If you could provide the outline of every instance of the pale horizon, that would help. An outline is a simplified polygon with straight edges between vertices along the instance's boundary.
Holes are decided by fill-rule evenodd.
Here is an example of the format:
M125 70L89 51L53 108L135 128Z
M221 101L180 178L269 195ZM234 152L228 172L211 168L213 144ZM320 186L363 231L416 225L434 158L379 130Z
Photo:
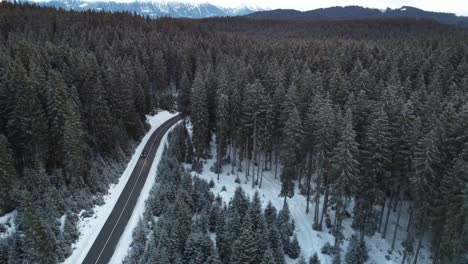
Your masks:
M230 7L230 8L243 6L252 7L256 7L264 9L295 9L301 11L305 11L320 8L324 8L338 6L350 6L355 5L364 7L381 9L392 8L392 9L399 8L403 6L410 6L428 11L439 12L453 13L459 16L468 16L468 1L464 2L453 0L440 1L430 0L425 1L417 0L402 1L400 0L359 0L355 1L343 0L315 1L305 0L292 0L288 1L280 0L257 0L253 1L241 0L84 0L91 2L104 2L108 1L119 2L132 2L139 1L143 2L147 1L156 2L181 2L198 4L203 3L208 3L224 7ZM48 0L35 0L43 2Z

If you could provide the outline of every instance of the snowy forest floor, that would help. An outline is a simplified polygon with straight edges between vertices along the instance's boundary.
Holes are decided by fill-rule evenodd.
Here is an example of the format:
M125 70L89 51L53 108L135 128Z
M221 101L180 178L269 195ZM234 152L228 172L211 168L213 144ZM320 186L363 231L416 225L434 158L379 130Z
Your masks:
M324 224L323 231L316 231L312 229L314 208L315 206L313 202L310 203L309 214L306 213L306 197L301 195L297 183L295 183L295 195L287 200L290 212L295 222L295 229L301 248L301 253L307 259L316 252L320 259L322 264L332 263L332 258L327 255L321 254L321 248L327 241L333 246L334 238ZM388 225L387 238L383 239L381 233L377 233L370 237L366 237L366 244L368 249L369 259L366 263L371 264L385 264L396 263L400 264L402 260L403 248L402 243L406 236L406 229L409 218L407 204L405 204L397 231L397 237L394 251L390 253L393 234L396 223L396 212L391 212ZM270 200L277 210L282 209L284 198L279 196L281 185L279 178L280 172L278 168L278 179L274 179L274 163L271 171L263 171L263 180L261 188L257 185L252 189L251 177L248 181L245 176L246 168L246 162L243 162L242 172L236 172L241 181L240 185L247 195L252 197L255 192L258 191L262 200L262 206L265 207ZM216 161L216 147L215 140L211 140L211 158L204 161L203 171L199 174L193 171L192 174L208 181L212 180L216 183L212 190L216 196L218 193L226 204L233 197L235 190L239 184L235 183L236 175L231 174L232 167L228 164L223 166L219 181L217 181L217 174L210 170L214 165ZM346 252L351 236L356 232L351 228L352 218L346 218L343 222L343 231L345 238L344 242L341 246L342 258ZM431 263L429 245L425 240L418 259L418 263L422 264ZM292 260L286 256L287 264L297 263L297 260ZM334 210L329 210L328 215L333 221L334 215ZM349 203L347 211L352 214L352 203ZM192 165L186 164L185 168L190 169ZM322 210L323 198L321 199L320 210Z
M86 218L83 211L80 213L78 226L80 235L77 241L72 245L73 251L72 255L63 262L66 264L70 264L81 263L98 235L100 230L105 223L115 205L127 182L140 156L143 149L151 135L156 129L166 121L177 114L166 111L162 111L152 116L147 116L147 122L150 124L151 128L143 138L135 150L129 163L116 184L111 185L106 196L102 197L104 201L102 205L98 205L93 208L94 214ZM158 149L158 153L154 160L158 161L162 152L162 149ZM145 186L142 193L149 193L150 187ZM135 210L133 214L141 214L141 210ZM155 169L151 168L150 175L155 174ZM128 236L127 228L122 237ZM152 166L156 168L158 162L154 162ZM138 201L137 206L141 204L145 203ZM131 217L129 224L134 222ZM147 185L149 181L151 177L148 177ZM165 138L161 141L165 143ZM153 179L150 183L154 182L154 176ZM133 230L132 226L129 230Z
M0 216L0 239L2 239L9 236L9 235L15 231L15 226L17 211L15 210L2 216Z

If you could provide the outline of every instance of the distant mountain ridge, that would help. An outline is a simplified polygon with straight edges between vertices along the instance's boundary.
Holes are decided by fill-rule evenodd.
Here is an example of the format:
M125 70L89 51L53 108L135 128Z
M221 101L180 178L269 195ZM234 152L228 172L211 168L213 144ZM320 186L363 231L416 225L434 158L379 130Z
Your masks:
M62 0L40 1L25 0L24 2L36 3L38 5L65 9L66 10L72 10L81 11L94 10L112 12L127 12L136 13L140 15L152 17L161 17L165 16L181 18L182 17L191 18L223 17L228 16L243 16L263 9L244 6L236 8L226 8L208 3L194 4L183 2L164 2L142 1L137 1L125 3L109 1L104 0L95 2L79 0Z
M384 10L381 10L373 8L367 8L359 6L350 6L338 7L322 8L303 12L291 9L278 9L266 11L261 11L249 14L247 14L247 17L259 19L278 19L301 20L346 20L378 18L405 18L432 19L442 23L468 27L468 17L458 16L452 13L444 13L428 11L409 6L405 6L395 9L388 8Z

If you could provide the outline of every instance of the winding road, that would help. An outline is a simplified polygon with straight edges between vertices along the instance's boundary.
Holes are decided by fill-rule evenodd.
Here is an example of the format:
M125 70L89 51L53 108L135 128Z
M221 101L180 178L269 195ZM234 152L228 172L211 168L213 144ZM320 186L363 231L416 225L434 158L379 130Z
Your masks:
M147 155L142 155L135 166L129 179L116 204L100 232L82 263L89 264L108 263L112 256L122 234L132 214L143 187L145 183L157 151L163 137L170 128L183 118L181 115L177 115L164 123L154 131L144 148L142 153L146 153Z

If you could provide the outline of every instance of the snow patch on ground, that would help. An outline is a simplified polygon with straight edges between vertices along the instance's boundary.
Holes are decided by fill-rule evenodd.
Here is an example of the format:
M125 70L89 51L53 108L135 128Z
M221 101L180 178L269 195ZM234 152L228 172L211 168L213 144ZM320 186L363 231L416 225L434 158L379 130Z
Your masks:
M215 195L219 194L226 203L233 197L236 188L240 185L247 195L251 197L258 190L264 208L270 200L279 212L282 207L284 198L279 196L281 185L279 178L280 170L278 170L278 179L274 179L274 163L271 171L264 171L263 176L262 189L257 186L252 189L251 177L246 182L245 173L245 161L243 164L243 172L236 172L231 174L231 165L224 165L218 182L216 173L210 171L216 160L216 147L212 140L211 147L211 153L213 158L205 161L202 174L192 172L192 175L196 175L208 181L213 180L216 186L212 189ZM295 195L291 198L287 200L291 215L295 222L295 232L301 247L301 252L307 260L316 252L322 264L332 263L332 259L330 256L321 254L321 248L327 242L334 245L334 237L328 232L329 230L323 225L323 231L316 231L312 229L313 219L313 214L315 205L311 199L308 215L305 211L306 201L306 196L301 196L296 183ZM389 221L386 240L381 238L381 233L376 233L372 238L366 238L366 242L369 252L369 257L368 264L385 264L396 263L400 264L403 251L402 242L405 238L406 234L406 227L408 220L407 208L405 204L400 221L395 245L395 249L391 255L388 251L391 247L392 238L396 221L396 213L392 212ZM352 219L348 218L343 220L343 231L345 240L341 247L342 260L343 260L351 237L355 232L351 227ZM428 243L424 243L419 256L418 263L424 264L431 263ZM298 260L293 260L287 257L286 258L288 264L296 264ZM329 217L333 222L334 216L334 211L329 209ZM239 185L235 183L236 173L241 181ZM352 202L347 206L348 212L352 213ZM323 200L323 196L320 205L320 210L322 210ZM384 257L387 255L391 256L389 260ZM186 164L185 167L190 170L190 166ZM220 191L225 187L227 191Z
M163 123L178 114L166 111L162 111L152 116L147 115L147 122L151 125L151 129L149 131L142 139L135 151L123 174L120 177L119 182L110 186L108 194L103 198L104 202L103 205L97 206L94 207L94 215L87 218L82 217L84 211L80 212L78 226L80 233L78 240L72 245L73 252L71 256L66 259L63 263L68 264L82 263L88 252L106 221L125 186L140 156L143 149L153 132Z
M116 263L122 263L128 253L133 238L132 236L134 228L136 228L140 219L142 218L145 211L145 203L149 196L155 182L157 169L159 163L163 154L164 148L167 143L167 139L168 133L177 125L173 125L169 130L163 137L159 146L144 186L141 192L131 217L117 245L113 256L110 261L111 264ZM183 122L182 120L177 123Z
M5 228L4 230L0 230L0 239L3 239L9 236L13 233L14 233L16 229L16 224L15 226L16 221L17 211L15 210L11 212L2 216L0 216L0 224Z
M60 231L60 235L62 236L64 231L66 219L67 215L66 214L62 215L59 219L60 225L59 229Z

